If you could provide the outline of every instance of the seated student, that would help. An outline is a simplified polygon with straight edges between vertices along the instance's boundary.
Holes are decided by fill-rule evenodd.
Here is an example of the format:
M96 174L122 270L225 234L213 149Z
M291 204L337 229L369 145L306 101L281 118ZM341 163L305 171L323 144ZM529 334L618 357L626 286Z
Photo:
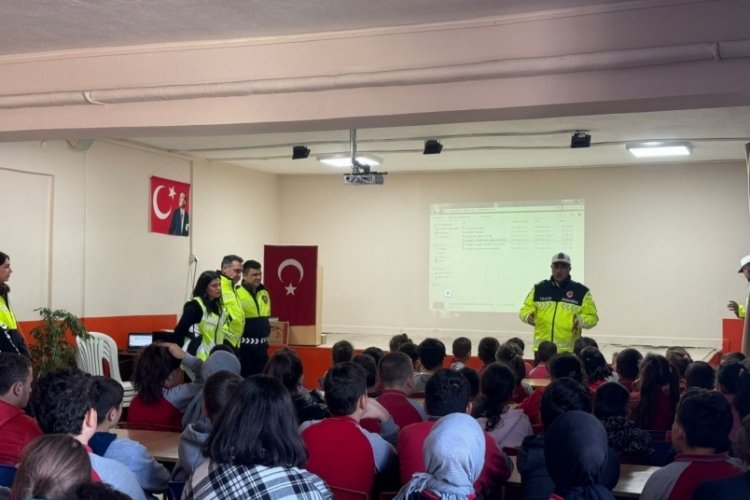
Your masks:
M639 379L640 391L636 394L631 394L631 406L635 410L630 414L636 426L645 430L651 430L666 431L670 429L674 420L676 406L679 399L679 384L676 369L668 362L664 356L649 353L642 362Z
M672 443L678 454L673 462L654 472L647 481L640 498L646 500L691 498L696 488L706 479L719 479L737 476L741 471L730 462L726 453L730 445L728 436L732 423L731 411L726 399L716 392L699 389L692 389L685 392L679 403L672 431Z
M423 446L428 435L439 419L453 413L471 413L470 391L468 382L461 374L453 370L441 369L436 372L427 383L425 397L425 406L429 415L428 420L404 427L399 434L398 449L401 485L406 484L415 473L424 472L426 468L423 453ZM485 446L484 466L474 485L475 490L490 498L497 492L510 475L512 470L512 462L500 449L492 436L484 431Z
M533 392L533 388L523 381L526 371L525 365L520 353L520 348L515 343L506 343L500 346L496 354L496 360L505 363L513 372L515 376L515 382L510 402L517 404L522 402ZM485 369L489 368L489 364Z
M85 446L73 437L67 434L49 434L40 436L30 443L24 451L22 458L18 466L11 491L12 498L19 500L32 499L58 500L64 498L80 484L85 483L91 480L92 472L91 463Z
M97 415L97 424L96 433L89 439L89 446L94 453L102 457L118 461L128 467L135 475L141 488L147 491L156 492L166 490L170 478L170 474L164 465L157 463L146 448L139 443L126 438L118 438L116 434L108 432L117 426L122 412L122 405L124 392L121 384L115 380L99 376L93 378L93 400Z
M740 362L728 362L721 365L718 372L716 383L717 389L727 400L730 405L733 417L733 424L730 433L730 441L736 441L740 428L741 419L740 410L737 405L737 398L738 394L743 394L747 392L743 387L742 379L748 379L744 365ZM743 397L743 401L747 399L747 397Z
M440 419L431 430L424 443L424 459L427 471L415 474L411 479L398 493L395 500L426 499L438 498L451 499L469 499L475 497L474 484L483 468L485 449L485 441L484 436L477 422L464 413L453 413Z
M570 353L563 353L553 357L549 364L551 377L553 381L559 378L567 377L573 379L582 384L584 379L583 368L578 358L574 355ZM528 398L517 406L517 408L523 410L529 418L533 426L541 426L542 424L540 411L541 407L541 402L545 389L544 387L537 387Z
M566 412L558 417L545 433L545 461L548 472L555 485L550 499L558 500L571 499L614 499L612 493L602 482L602 470L607 465L609 451L607 446L606 433L601 423L588 412L574 410Z
M377 398L380 394L380 380L378 371L378 367L374 358L367 354L360 354L354 356L351 361L361 366L366 374L367 391L368 397Z
M465 366L458 371L466 378L469 383L470 389L470 401L475 401L479 394L480 379L478 371L468 366Z
M420 370L414 373L414 379L413 392L423 393L425 389L425 385L430 376L437 370L442 368L443 361L446 353L444 344L439 340L432 338L427 338L420 343L418 347L419 360L420 364Z
M419 368L419 357L418 348L415 343L409 342L405 342L399 346L398 351L403 353L409 356L412 361L413 366L415 373Z
M750 497L750 417L743 419L737 439L734 443L733 448L735 456L741 460L746 468L746 472L733 478L717 480L706 480L696 489L692 499L697 500L733 500L741 498L745 499Z
M35 420L26 414L23 409L27 406L31 392L31 384L33 377L31 362L28 357L15 353L0 353L0 444L0 464L15 466L18 462L25 446L35 438L43 434Z
M613 375L612 371L607 364L606 360L598 348L592 347L587 347L580 352L579 357L584 368L584 372L588 383L587 387L592 394L603 384L613 379Z
M511 337L506 343L512 344L517 347L517 353L521 358L524 364L525 370L524 375L525 376L521 378L527 377L529 372L533 369L533 365L524 359L525 346L525 342L521 338L517 337Z
M626 388L631 393L635 391L634 384L638 377L640 369L640 365L643 358L642 354L637 350L632 348L628 348L618 352L615 363L615 371L618 376L618 382Z
M545 459L545 433L555 421L560 416L566 412L576 410L590 413L592 407L589 393L585 386L574 379L569 377L561 377L553 380L543 393L541 404L541 418L545 432L536 436L530 436L525 439L517 456L517 467L522 479L521 483L524 500L547 500L554 489L554 484L547 471ZM611 450L600 474L601 481L609 490L616 485L619 478L620 467L616 452ZM573 354L566 355L576 359Z
M483 364L479 371L480 376L486 366L496 361L496 353L500 346L500 342L494 337L484 337L479 341L477 355Z
M508 366L501 362L496 362L487 366L480 379L480 398L472 414L478 421L483 430L491 434L499 448L516 448L520 447L525 437L532 434L532 426L527 416L521 409L511 408L510 403L516 380L516 375Z
M65 433L71 435L87 448L90 439L96 431L97 423L97 415L93 399L93 379L83 372L73 369L64 369L51 372L39 379L31 399L33 410L41 430L47 434L56 433ZM94 478L109 484L118 490L128 495L134 500L145 500L145 496L133 472L120 462L99 456L88 449Z
M281 349L273 354L265 368L264 374L280 380L291 396L298 424L311 420L319 420L330 416L330 412L321 400L321 396L315 391L307 391L302 385L304 376L302 363L297 353L290 349Z
M366 348L362 351L362 354L369 355L374 359L376 366L379 366L379 363L382 358L384 354L383 350L375 346L371 346Z
M554 342L548 341L543 341L538 345L537 356L539 362L536 367L532 368L528 374L528 378L537 379L549 379L551 376L548 367L548 362L557 352L557 346Z
M693 362L693 361L686 349L682 347L673 346L667 349L665 356L668 362L674 366L677 371L679 379L679 386L680 394L685 388L685 373L688 365Z
M221 371L229 371L237 374L241 374L241 366L240 361L233 351L228 351L224 349L231 349L224 345L220 345L214 347L201 367L201 377L205 382L212 375ZM200 423L205 426L209 423L203 411L204 401L204 390L201 390L196 393L188 404L183 414L182 421L182 425L186 428L189 424Z
M463 368L468 362L468 361L471 356L471 351L472 345L471 340L466 337L457 337L452 344L452 357L449 359L448 364L449 368L456 370Z
M379 368L383 390L377 401L389 412L397 426L402 429L410 424L424 421L427 417L421 404L417 401L408 397L413 385L413 374L411 361L406 354L399 352L386 354L381 360Z
M61 500L131 500L127 495L116 490L104 483L94 482L84 482L79 485Z
M388 474L397 472L397 460L395 448L380 435L366 431L358 423L363 418L375 418L379 420L384 434L395 440L398 430L389 413L375 400L367 398L365 374L359 366L351 362L335 364L327 374L324 381L325 400L332 416L323 420L305 422L300 426L301 434L309 454L307 469L322 478L331 486L369 493L374 484L376 473Z
M131 402L128 413L128 423L141 428L149 428L157 430L182 430L182 413L196 394L202 390L202 361L186 352L174 343L162 343L152 344L144 349L136 360L133 375L133 385L137 392ZM182 362L197 376L193 383L180 384Z
M579 356L582 350L588 347L592 347L599 348L598 343L594 339L590 337L582 336L577 339L574 343L573 354Z
M335 342L331 349L332 366L338 363L352 361L354 354L354 349L352 344L345 340ZM327 370L319 380L319 385L322 389L324 380Z
M390 339L389 344L389 352L398 352L401 345L408 342L413 342L406 333L400 333L402 334L395 335Z
M204 398L203 409L207 423L199 422L188 425L182 433L178 449L178 461L172 473L172 479L178 481L184 481L205 459L202 452L203 446L208 437L212 427L212 422L216 422L219 414L224 408L235 390L243 381L242 377L237 373L229 371L219 371L208 378L204 386Z
M626 388L616 382L607 382L599 387L595 393L593 402L594 414L602 423L606 431L609 445L619 454L625 454L650 460L654 453L651 447L651 437L648 432L634 427L628 417L629 409L629 393Z
M715 389L715 382L716 374L714 368L704 361L694 361L687 366L685 373L685 387L688 388L695 387L710 390Z
M184 500L262 499L283 498L308 499L333 499L331 493L321 478L303 469L307 454L298 434L292 404L288 392L278 380L262 375L254 375L244 380L234 392L223 411L219 415L204 447L204 452L207 458L186 481L182 496Z

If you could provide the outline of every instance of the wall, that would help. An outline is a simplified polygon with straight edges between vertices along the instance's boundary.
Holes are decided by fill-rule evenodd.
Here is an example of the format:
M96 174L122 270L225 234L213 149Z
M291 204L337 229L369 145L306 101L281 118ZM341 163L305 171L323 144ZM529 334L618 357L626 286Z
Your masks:
M190 161L176 156L145 150L114 142L95 141L87 152L74 152L62 141L0 144L0 181L5 202L2 214L3 232L0 249L10 255L14 273L10 280L12 305L20 322L28 322L38 317L34 309L40 307L64 308L86 319L90 328L112 334L122 346L127 332L172 327L192 289L192 272L188 262L191 252L199 258L198 271L218 268L221 256L229 252L262 257L262 244L278 242L278 198L276 176L257 173L237 167L199 163L192 170ZM149 176L154 175L191 183L191 170L193 187L191 236L186 238L149 233Z
M529 338L531 328L523 325L514 314L436 318L429 313L427 295L429 219L429 204L443 202L585 199L586 209L586 284L591 288L602 319L594 331L598 339L614 344L720 346L722 316L726 318L725 301L744 298L745 285L736 272L737 262L750 248L746 229L748 222L744 163L718 163L704 165L658 165L534 171L390 174L383 186L358 187L344 186L339 177L281 177L281 243L319 245L319 259L324 268L323 319L325 332L392 334L404 331L432 334L457 334L464 331L493 333L505 338L511 334ZM528 277L529 286L549 275L548 262L539 262L539 273Z

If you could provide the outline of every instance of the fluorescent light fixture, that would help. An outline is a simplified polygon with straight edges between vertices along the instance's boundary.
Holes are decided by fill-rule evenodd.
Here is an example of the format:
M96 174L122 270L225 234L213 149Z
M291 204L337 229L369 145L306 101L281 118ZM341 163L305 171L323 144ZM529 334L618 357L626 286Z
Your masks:
M315 159L320 162L331 166L343 168L348 167L352 167L351 156L342 154L337 155L331 155L319 156ZM371 166L376 166L381 163L381 159L371 155L362 154L356 156L356 161L361 164Z
M632 155L638 158L649 158L675 156L687 156L691 154L692 150L691 144L686 142L664 141L642 141L644 142L627 143L626 148Z

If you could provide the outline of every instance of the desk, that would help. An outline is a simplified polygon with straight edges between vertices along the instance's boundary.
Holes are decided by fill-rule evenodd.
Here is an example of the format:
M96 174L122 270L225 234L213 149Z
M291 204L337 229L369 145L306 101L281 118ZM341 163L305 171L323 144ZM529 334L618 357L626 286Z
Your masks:
M538 379L524 378L523 381L524 382L529 385L533 388L542 387L546 387L551 383L551 379L547 378Z
M143 445L156 460L160 462L171 463L176 463L178 458L178 449L181 433L173 432L143 430L125 429L113 429L113 432L119 437L126 437Z
M656 471L661 468L657 466L626 464L621 464L619 480L612 492L614 496L618 497L637 498L641 495L645 484L649 477ZM516 464L517 456L511 456L514 468L513 472L507 482L511 485L520 486L521 482L521 477Z

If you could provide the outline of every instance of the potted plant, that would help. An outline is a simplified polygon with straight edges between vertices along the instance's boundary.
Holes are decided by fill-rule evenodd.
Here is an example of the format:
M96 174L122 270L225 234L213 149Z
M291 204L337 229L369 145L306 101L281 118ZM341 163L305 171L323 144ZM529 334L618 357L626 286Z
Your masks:
M86 339L90 336L76 315L62 309L39 308L38 310L42 319L41 324L32 329L30 333L35 342L30 348L30 352L34 369L35 379L59 368L75 366L75 337Z

